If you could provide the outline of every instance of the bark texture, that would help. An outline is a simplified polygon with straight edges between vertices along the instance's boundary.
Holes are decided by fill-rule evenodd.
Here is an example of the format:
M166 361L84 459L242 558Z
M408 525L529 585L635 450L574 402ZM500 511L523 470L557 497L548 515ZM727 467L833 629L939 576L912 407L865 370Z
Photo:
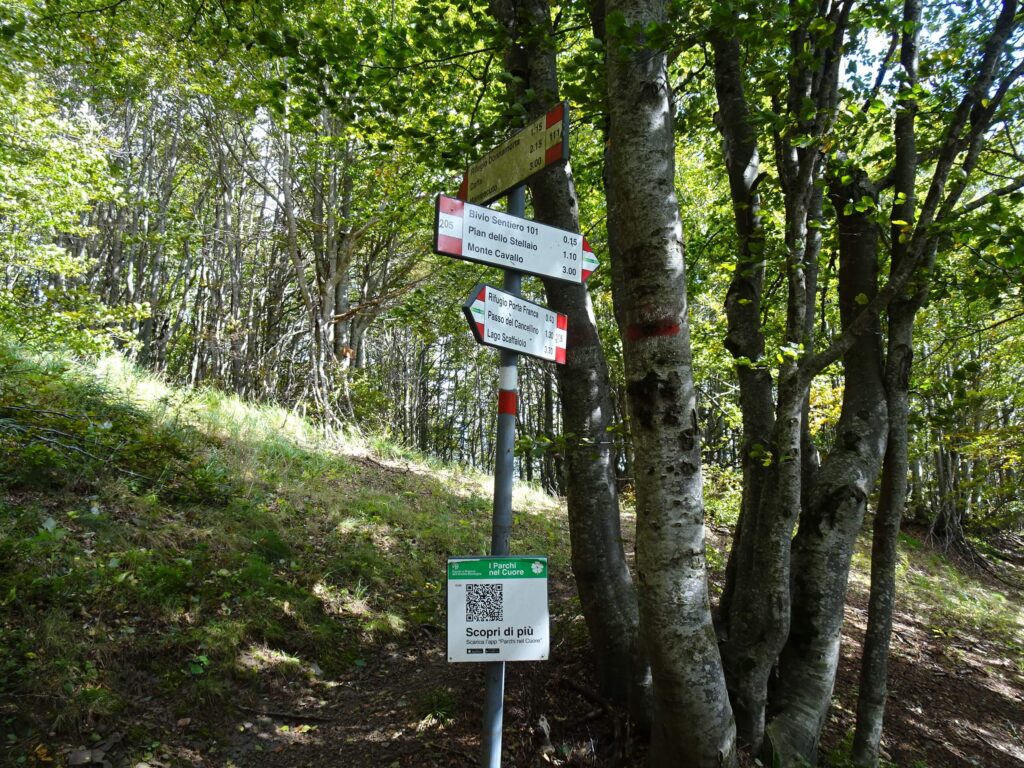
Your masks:
M874 768L878 765L887 691L888 657L896 592L895 581L898 536L907 494L908 456L909 378L912 365L912 339L915 310L905 301L896 301L890 306L888 354L886 366L887 403L890 425L882 477L878 511L874 523L871 562L871 583L867 628L862 655L853 754L854 765Z
M855 765L874 768L878 765L887 689L888 658L894 605L898 534L907 495L907 477L909 465L909 380L913 357L913 328L916 312L928 292L919 290L914 297L900 296L890 304L885 382L889 422L888 442L884 461L878 510L874 521L868 622L862 654L853 756ZM905 0L903 10L903 32L900 59L903 75L901 82L901 108L897 111L894 128L895 149L894 188L896 198L891 219L908 223L891 225L892 269L897 270L909 256L904 229L914 220L916 202L915 189L917 162L915 127L917 105L912 93L917 81L917 41L921 10L919 0Z
M566 445L566 495L572 545L573 570L592 647L598 679L604 695L627 705L633 720L647 728L651 719L650 671L639 645L639 619L636 593L628 567L622 540L616 481L608 429L613 423L609 376L587 287L555 280L545 280L549 307L568 316L567 363L556 367L564 433L571 436ZM523 43L517 62L525 83L537 96L526 106L531 116L539 116L560 99L548 2L544 0L516 0L491 3L496 18ZM529 182L536 220L574 232L579 232L577 196L569 165L557 164L534 176Z
M736 306L729 307L730 347L740 366L753 369L739 372L744 423L744 495L738 534L733 546L721 610L722 651L741 743L755 754L762 749L769 676L786 641L790 625L790 542L797 517L805 503L818 460L806 426L807 396L813 373L800 362L813 350L812 323L820 238L807 224L820 216L821 196L816 186L822 171L821 143L835 119L840 56L852 1L842 0L806 8L790 31L790 60L784 111L794 119L800 130L774 133L774 152L785 205L786 286L787 290L783 356L774 390L761 361L739 352L743 343L752 354L763 355L761 319L749 303L761 287L760 263L741 252L731 291ZM712 34L720 122L738 233L751 230L756 212L757 147L743 90L742 50L733 30L721 29ZM834 31L825 37L812 33L813 24L824 20Z
M756 634L747 594L735 597L736 584L750 585L765 524L764 493L774 469L768 458L775 422L773 381L764 363L765 340L761 323L761 303L764 280L764 239L757 188L761 177L759 151L745 92L739 38L720 29L710 35L714 53L715 88L719 107L717 123L723 138L723 154L728 175L738 241L736 266L726 298L728 329L725 345L736 360L743 428L741 455L743 489L740 514L719 609L719 632L740 744L758 749L764 725L764 690L771 653L763 653L764 662L755 669L741 658L741 646L748 646L751 634Z
M671 95L667 80L665 53L645 47L642 30L667 21L664 0L613 0L605 5L609 17L621 13L626 25L620 36L609 36L607 65L609 130L607 159L608 227L614 258L612 271L616 314L623 340L627 394L635 452L634 467L637 498L637 563L642 637L650 656L654 689L654 723L650 755L651 766L732 766L736 764L735 730L711 617L706 574L699 436L691 360L681 226L674 186L674 144Z
M815 477L792 549L792 606L790 635L779 661L778 710L766 731L775 756L782 766L815 765L818 739L830 702L838 662L848 574L854 544L884 456L888 426L883 371L881 327L877 315L843 356L845 388L835 443ZM875 194L861 172L849 184L832 186L832 201L837 213L840 252L839 301L842 326L847 329L865 304L877 293L877 255L879 235L870 213L844 212L846 204Z
M743 492L734 548L727 567L725 588L720 603L721 634L727 638L729 611L739 561L749 560L753 537L743 535L744 519L752 524L769 470L762 460L761 451L766 450L774 422L774 406L771 375L762 365L765 343L761 325L761 303L764 280L764 238L757 187L761 178L759 151L744 91L744 74L740 68L741 52L738 38L715 30L711 37L714 54L715 85L719 108L717 123L723 138L723 153L728 176L738 242L736 265L725 302L728 325L725 346L737 361L736 371L739 384L743 434L740 459L743 475ZM737 711L737 723L741 738L746 730Z

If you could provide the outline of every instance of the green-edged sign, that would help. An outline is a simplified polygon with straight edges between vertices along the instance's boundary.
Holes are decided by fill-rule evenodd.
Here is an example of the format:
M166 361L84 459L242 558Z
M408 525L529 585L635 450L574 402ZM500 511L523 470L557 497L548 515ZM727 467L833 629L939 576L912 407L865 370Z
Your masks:
M493 557L454 557L449 559L447 569L448 603L448 660L452 662L527 661L548 659L550 643L547 580L547 558L542 556L519 556Z

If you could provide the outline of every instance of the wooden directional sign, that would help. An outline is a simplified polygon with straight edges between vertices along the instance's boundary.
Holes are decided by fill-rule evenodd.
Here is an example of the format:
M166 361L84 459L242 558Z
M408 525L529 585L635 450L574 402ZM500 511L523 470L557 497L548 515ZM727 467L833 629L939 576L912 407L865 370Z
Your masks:
M599 263L586 240L581 235L496 211L442 195L437 198L434 247L435 252L466 260L540 276L578 283L586 281Z
M488 204L548 165L568 158L568 102L562 102L497 147L469 168L464 176L458 195L459 199L482 205Z
M566 363L567 316L485 284L477 284L463 307L463 311L478 342L486 345L506 349L562 364Z

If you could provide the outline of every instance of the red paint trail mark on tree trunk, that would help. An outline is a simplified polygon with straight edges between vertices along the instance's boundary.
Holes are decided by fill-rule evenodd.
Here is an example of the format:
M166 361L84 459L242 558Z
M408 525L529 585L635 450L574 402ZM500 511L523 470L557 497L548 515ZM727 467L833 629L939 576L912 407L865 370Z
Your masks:
M642 323L636 323L628 326L626 334L627 340L632 341L661 336L670 336L677 335L681 329L679 322L674 318L663 318L658 320Z

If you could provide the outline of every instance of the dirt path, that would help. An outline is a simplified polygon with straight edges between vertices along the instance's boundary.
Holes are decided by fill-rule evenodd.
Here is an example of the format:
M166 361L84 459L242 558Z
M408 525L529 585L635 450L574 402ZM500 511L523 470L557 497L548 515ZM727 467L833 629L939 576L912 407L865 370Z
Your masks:
M907 609L896 611L889 669L889 688L883 744L884 754L897 765L912 768L936 768L970 766L985 768L1019 768L1024 765L1024 677L1003 647L980 636L929 626ZM835 746L854 728L860 656L867 617L867 596L862 588L851 588L848 598L843 648L836 688L837 706L833 706L824 740L826 745Z
M143 762L118 755L116 745L107 756L113 766L195 766L287 768L334 765L344 768L475 768L478 758L483 678L481 666L447 664L443 628L422 628L409 635L406 643L384 645L368 650L360 664L338 680L312 674L292 679L267 678L257 696L227 705L212 716L178 717L158 708L156 701L141 695L136 713L151 726L161 720L164 739ZM1002 649L983 638L937 633L905 610L896 618L884 751L889 760L904 768L1021 768L1024 764L1024 677ZM538 766L612 766L641 768L643 749L594 693L581 624L571 612L570 585L553 583L552 661L507 665L504 753L507 768L534 768ZM866 616L864 587L854 586L850 590L846 633L835 701L823 738L823 754L837 747L852 732L860 645ZM551 730L547 749L539 726L542 716Z

